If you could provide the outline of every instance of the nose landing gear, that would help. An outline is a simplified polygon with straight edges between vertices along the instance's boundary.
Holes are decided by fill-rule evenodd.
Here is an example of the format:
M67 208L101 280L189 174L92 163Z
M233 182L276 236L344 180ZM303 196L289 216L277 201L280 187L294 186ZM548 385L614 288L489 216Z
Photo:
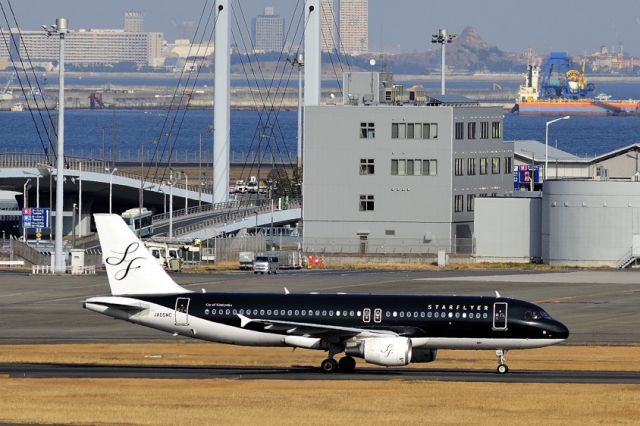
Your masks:
M496 355L498 359L499 364L497 368L497 373L500 374L504 374L508 373L509 369L506 363L506 350L499 349L497 350L496 351Z

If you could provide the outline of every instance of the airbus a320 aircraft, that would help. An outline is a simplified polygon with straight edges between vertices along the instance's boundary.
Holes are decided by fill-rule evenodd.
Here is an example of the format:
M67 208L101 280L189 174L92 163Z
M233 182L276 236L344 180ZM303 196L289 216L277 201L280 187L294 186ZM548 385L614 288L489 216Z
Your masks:
M438 349L474 349L495 350L499 362L497 372L503 374L508 372L505 356L507 350L545 347L565 341L569 335L568 327L550 317L541 307L524 301L501 297L467 296L432 296L321 294L280 294L194 293L180 286L173 281L119 216L107 214L96 214L95 218L112 295L88 298L84 303L85 308L105 315L175 334L204 340L239 345L305 348L327 351L329 356L320 363L324 372L352 372L356 366L355 358L363 358L366 362L383 366L404 366L412 362L418 363L435 361ZM340 353L346 354L338 362L333 358Z

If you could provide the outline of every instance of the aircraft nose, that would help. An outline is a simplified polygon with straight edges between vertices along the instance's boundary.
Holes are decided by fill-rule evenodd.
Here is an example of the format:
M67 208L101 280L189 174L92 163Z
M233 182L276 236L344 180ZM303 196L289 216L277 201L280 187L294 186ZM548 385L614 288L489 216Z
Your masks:
M558 321L554 321L554 323L550 325L549 329L549 333L551 337L565 340L569 337L570 333L569 329L562 323Z

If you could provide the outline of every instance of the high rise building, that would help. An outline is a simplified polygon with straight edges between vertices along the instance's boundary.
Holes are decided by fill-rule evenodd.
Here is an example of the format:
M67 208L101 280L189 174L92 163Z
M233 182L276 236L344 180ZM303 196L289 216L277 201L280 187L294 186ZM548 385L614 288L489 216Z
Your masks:
M82 66L94 66L111 65L123 62L132 62L139 66L154 66L163 61L162 52L164 37L162 33L136 31L143 28L143 16L141 12L135 12L127 11L124 16L125 29L75 29L65 36L65 63ZM27 50L32 62L57 62L59 52L59 41L54 37L50 37L42 30L31 31L27 30L21 30L21 36L18 36L18 28L10 28L11 39L16 40L17 50L12 42L10 54L4 44L0 44L0 59L16 59L21 56L25 59Z
M139 11L133 11L132 10L124 12L124 30L127 32L136 32L140 33L144 32L144 16L143 12Z
M340 49L342 53L354 55L364 54L369 51L368 40L368 0L340 0Z
M274 7L266 7L264 10L264 14L260 15L253 19L253 32L254 50L259 51L282 51L284 44L284 18L278 15L274 14Z
M333 52L336 48L338 40L336 32L338 19L338 16L334 8L334 0L321 0L320 5L321 15L320 19L321 25L321 50L325 52Z

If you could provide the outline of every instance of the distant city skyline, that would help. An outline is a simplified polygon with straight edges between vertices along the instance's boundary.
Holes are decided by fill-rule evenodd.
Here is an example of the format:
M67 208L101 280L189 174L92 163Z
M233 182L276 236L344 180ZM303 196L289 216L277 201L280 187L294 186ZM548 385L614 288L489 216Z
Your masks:
M618 50L621 43L627 53L640 56L640 2L625 0L610 2L587 0L579 3L542 0L532 3L514 2L510 0L490 0L484 3L473 0L451 0L445 4L420 0L398 0L394 2L369 0L369 47L373 52L378 50L409 52L431 50L430 37L440 26L459 33L467 26L475 26L486 41L506 51L521 52L530 47L542 55L553 50L566 50L575 55L598 50L602 45ZM145 31L163 31L167 40L172 41L180 34L182 21L198 21L205 0L176 3L161 3L156 0L111 0L107 2L88 2L84 0L19 0L12 3L21 27L27 29L39 29L41 24L52 24L58 16L70 18L71 28L122 28L124 10L142 10L145 15ZM266 6L275 7L284 18L287 28L297 2L290 0L242 0L242 8L247 20L261 14Z

